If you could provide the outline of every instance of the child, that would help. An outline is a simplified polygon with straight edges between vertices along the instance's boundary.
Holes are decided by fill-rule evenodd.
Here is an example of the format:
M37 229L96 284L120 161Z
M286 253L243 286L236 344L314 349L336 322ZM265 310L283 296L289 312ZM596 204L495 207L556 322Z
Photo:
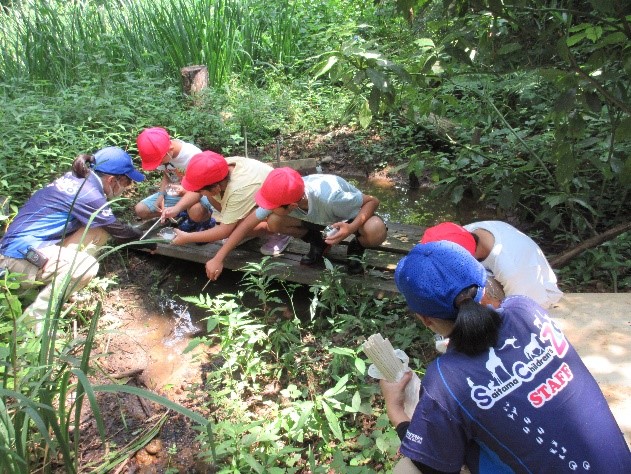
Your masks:
M360 260L366 248L379 246L386 238L387 228L383 220L374 213L380 203L376 198L364 194L342 178L332 175L320 174L310 175L303 178L297 171L284 166L271 172L255 196L255 200L259 207L256 212L248 217L240 231L245 233L249 229L266 220L269 231L300 238L310 244L310 251L300 260L302 265L314 265L323 261L323 255L329 246L337 244L350 235L356 235L348 246L347 253L350 258L348 262L348 273L353 274L363 273L364 269ZM222 249L206 264L207 276L211 279L216 279L222 271L224 258L231 249L235 247L243 236L235 233L235 237L228 240ZM331 229L327 237L323 237L322 232L329 225Z
M159 127L152 127L144 130L137 136L137 148L142 161L142 169L149 171L156 170L161 172L163 176L158 191L135 205L136 215L142 219L147 219L161 216L164 207L171 207L178 203L186 192L181 185L181 180L185 173L186 168L192 157L202 151L193 144L176 139L171 139L167 131ZM181 229L188 231L194 231L202 229L206 225L210 225L210 217L202 219L203 212L199 208L190 211L188 219L179 224ZM189 209L181 209L185 212Z
M188 233L177 229L175 238L171 243L178 245L190 243L203 243L219 241L228 238L254 210L255 206L254 196L272 169L269 165L256 160L242 157L226 157L208 150L194 156L188 166L181 185L188 193L173 207L166 207L162 214L163 218L174 217L185 208L198 209L201 216L204 211L209 218L210 210L203 205L202 198L212 203L221 213L217 220L221 225L194 233ZM287 247L290 237L285 235L270 235L264 222L251 227L236 244L247 238L268 236L267 241L261 246L261 252L265 255L277 255Z
M483 221L461 226L451 222L445 222L427 229L422 238L421 243L443 240L449 240L462 246L481 262L488 272L503 288L505 295L521 294L529 297L546 309L558 301L564 295L557 286L557 278L540 248L532 239L509 224L501 221Z

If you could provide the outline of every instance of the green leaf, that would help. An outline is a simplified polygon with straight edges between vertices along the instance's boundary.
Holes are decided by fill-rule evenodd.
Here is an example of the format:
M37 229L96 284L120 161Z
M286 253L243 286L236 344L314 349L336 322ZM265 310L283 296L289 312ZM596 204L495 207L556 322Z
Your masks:
M567 113L572 110L575 104L576 89L572 88L567 90L557 98L554 104L553 109L556 113L561 114Z
M312 415L314 407L315 407L315 403L311 401L307 401L299 405L300 411L300 417L296 423L291 429L292 432L299 432L304 426L308 420Z
M631 117L626 117L621 121L616 129L615 134L615 139L618 141L627 141L631 140Z
M386 453L387 452L389 447L389 443L387 441L384 436L380 436L376 438L375 442L376 446L382 453Z
M503 186L500 191L498 198L499 204L502 209L511 209L513 206L515 201L515 197L513 192L513 188L508 186Z
M379 71L369 67L366 71L368 77L374 86L378 88L381 92L387 92L389 88L389 84L387 78L384 74Z
M359 373L364 374L365 374L366 370L366 364L364 360L358 357L354 359L354 364Z
M595 215L597 215L597 214L596 210L585 201L582 199L577 198L573 197L569 197L568 201L576 203L588 210Z
M96 421L98 431L102 441L105 442L106 438L105 428L99 406L91 384L84 372L78 369L72 369L71 371L77 378L87 396Z
M365 129L369 126L372 120L372 115L371 110L369 104L367 100L365 100L362 105L359 111L358 119L361 127Z
M314 80L321 76L328 72L339 60L339 58L337 55L333 55L328 58L326 62L314 76Z
M594 44L602 35L603 31L602 27L598 26L592 26L586 30L586 37L592 41Z
M621 171L619 174L619 178L621 183L626 186L631 186L631 156L628 156L625 161Z
M326 402L327 401L322 400L322 407L326 418L328 422L328 426L333 434L339 441L343 442L344 440L343 434L340 426L339 421L335 414L331 408Z
M459 185L455 187L454 188L451 193L451 200L454 204L458 204L462 199L464 192L464 186L460 185Z
M564 38L560 38L557 42L556 48L559 55L563 60L567 61L570 59L571 53L569 48Z
M334 348L329 348L328 351L333 354L343 355L353 357L355 356L355 352L352 349L348 348L336 347L332 347Z
M154 402L183 415L198 424L204 426L210 426L210 422L205 418L199 414L172 401L162 396L156 394L150 391L127 385L107 384L92 387L95 392L118 393L126 393L138 396Z
M554 195L546 197L544 201L547 204L551 207L554 207L560 204L567 202L567 195L563 194L558 194L560 195Z
M419 49L424 50L434 49L435 45L432 39L430 38L421 38L416 40L415 39L414 43Z
M623 45L627 43L628 39L626 35L622 32L614 32L616 33L609 34L602 37L598 42L596 46L599 48L601 48L615 44Z
M586 33L583 31L578 34L568 37L566 41L566 46L571 47L575 45L581 41L586 37Z
M331 388L324 392L323 397L329 398L344 392L346 389L346 384L349 378L349 374L342 376L335 386Z
M372 115L378 115L380 108L381 99L382 95L378 87L373 86L370 93L368 101L370 109Z
M513 52L521 50L521 45L518 43L509 43L505 45L504 45L499 49L498 54L501 55L505 55L513 53Z
M592 112L597 113L601 111L602 107L602 103L598 94L594 92L588 91L583 92L583 97L587 106Z
M361 396L359 392L360 391L355 391L354 395L353 396L351 404L351 408L355 411L359 411L359 410L361 406Z

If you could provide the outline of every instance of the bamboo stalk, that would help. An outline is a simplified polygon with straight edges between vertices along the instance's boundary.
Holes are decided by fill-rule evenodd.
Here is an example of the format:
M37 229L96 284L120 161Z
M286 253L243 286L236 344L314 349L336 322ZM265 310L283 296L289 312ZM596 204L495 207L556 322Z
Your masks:
M401 373L405 370L405 366L401 360L395 355L394 349L388 339L384 339L378 332L377 334L371 335L363 345L362 349L388 382L395 382L399 380Z

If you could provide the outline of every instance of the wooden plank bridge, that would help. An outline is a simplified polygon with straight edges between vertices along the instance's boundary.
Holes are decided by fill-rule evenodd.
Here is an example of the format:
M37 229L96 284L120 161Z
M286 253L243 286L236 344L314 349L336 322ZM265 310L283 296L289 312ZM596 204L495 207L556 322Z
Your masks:
M344 283L351 286L357 284L385 294L397 292L393 277L397 263L420 239L424 231L423 227L388 222L388 235L386 241L378 248L366 250L365 260L368 271L363 275L344 275ZM306 267L299 263L302 256L308 252L308 244L299 239L294 238L282 254L272 259L274 265L270 269L270 273L284 280L305 284L311 284L318 280L325 266ZM176 245L161 242L157 244L156 254L204 264L214 256L220 247L220 243ZM244 243L232 251L224 261L224 268L238 270L250 263L260 262L263 257L259 250L262 243L258 238ZM352 237L348 237L344 242L331 248L325 256L336 266L341 265L341 271L345 272L344 266L346 259L346 246ZM147 239L155 238L159 228L148 234Z

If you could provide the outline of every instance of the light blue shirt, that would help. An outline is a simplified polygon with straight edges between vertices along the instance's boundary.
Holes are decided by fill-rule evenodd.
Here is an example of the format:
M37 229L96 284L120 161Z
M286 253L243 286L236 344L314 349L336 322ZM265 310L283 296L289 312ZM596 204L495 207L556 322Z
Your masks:
M298 219L320 225L327 225L353 219L358 215L363 203L363 193L354 186L342 178L334 175L322 174L314 174L303 178L305 185L305 193L308 203L308 210L294 209L289 215ZM256 212L257 219L264 220L273 212L259 207Z

